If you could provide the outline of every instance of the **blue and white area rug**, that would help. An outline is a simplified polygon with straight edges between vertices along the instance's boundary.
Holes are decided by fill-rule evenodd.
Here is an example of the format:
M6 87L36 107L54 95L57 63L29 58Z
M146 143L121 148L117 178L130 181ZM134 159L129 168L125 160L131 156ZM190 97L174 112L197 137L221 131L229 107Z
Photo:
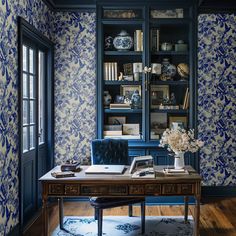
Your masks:
M175 217L146 216L146 232L142 236L193 236L193 221L192 217L189 217L189 221L186 223L184 223L184 216L179 217L173 216ZM104 216L103 219L103 236L141 236L141 218L137 216L133 217L119 216ZM64 218L64 227L68 232L59 229L59 225L52 234L52 236L97 236L97 221L95 221L93 217L68 217L70 216Z

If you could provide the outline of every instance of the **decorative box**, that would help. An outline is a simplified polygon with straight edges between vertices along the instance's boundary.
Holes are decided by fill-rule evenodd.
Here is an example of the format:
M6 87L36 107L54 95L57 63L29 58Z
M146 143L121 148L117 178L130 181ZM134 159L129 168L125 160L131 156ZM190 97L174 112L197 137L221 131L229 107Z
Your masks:
M183 51L187 51L188 49L188 45L181 40L180 39L176 45L175 43L175 51L178 52Z
M78 171L80 168L80 162L70 161L66 162L66 163L61 165L61 170L62 172L67 171Z

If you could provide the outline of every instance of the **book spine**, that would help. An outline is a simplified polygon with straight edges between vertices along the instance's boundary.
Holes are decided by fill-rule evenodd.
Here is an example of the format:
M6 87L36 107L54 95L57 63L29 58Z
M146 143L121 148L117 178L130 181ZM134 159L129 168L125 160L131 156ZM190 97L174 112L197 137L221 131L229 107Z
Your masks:
M134 51L137 51L137 35L135 30L134 35Z
M140 51L143 51L143 32L141 30L141 43L140 41L141 46Z
M108 66L108 80L111 80L112 76L111 63L109 61Z
M115 71L114 64L112 61L111 66L111 80L114 81L115 79Z
M114 70L115 68L114 75L114 80L116 80L117 82L118 78L118 74L117 67L117 62L115 62L114 65Z
M160 33L158 28L156 31L156 51L159 51L160 39Z

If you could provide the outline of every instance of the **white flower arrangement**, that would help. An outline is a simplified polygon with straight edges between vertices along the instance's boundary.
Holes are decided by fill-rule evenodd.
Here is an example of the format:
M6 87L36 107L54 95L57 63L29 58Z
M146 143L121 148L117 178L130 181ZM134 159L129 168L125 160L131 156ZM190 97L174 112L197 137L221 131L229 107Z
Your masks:
M194 130L191 130L191 128L188 132L187 130L178 128L179 129L166 129L164 132L160 141L160 145L161 147L165 147L167 146L168 151L173 151L171 152L178 153L191 152L193 153L198 151L200 147L202 147L204 143L200 140L194 138Z

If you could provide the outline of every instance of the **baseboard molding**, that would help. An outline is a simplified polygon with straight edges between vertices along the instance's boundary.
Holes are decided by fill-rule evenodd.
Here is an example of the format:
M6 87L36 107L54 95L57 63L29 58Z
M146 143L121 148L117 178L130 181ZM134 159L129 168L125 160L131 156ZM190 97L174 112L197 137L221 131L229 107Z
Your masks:
M202 197L235 197L236 195L236 186L202 186Z
M20 224L17 224L17 225L13 227L11 231L6 235L8 236L20 236Z

